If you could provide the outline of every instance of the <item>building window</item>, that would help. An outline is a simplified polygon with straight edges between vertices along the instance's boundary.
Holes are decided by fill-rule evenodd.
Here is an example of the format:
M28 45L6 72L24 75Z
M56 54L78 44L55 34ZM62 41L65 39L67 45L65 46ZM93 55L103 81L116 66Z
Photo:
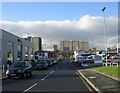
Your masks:
M29 47L25 47L25 60L29 60Z
M31 50L31 59L33 59L34 51L32 47Z
M22 45L18 45L17 48L17 59L18 61L22 61Z
M9 65L11 65L11 64L13 61L13 51L14 47L13 49L13 43L11 42L7 42L7 60Z

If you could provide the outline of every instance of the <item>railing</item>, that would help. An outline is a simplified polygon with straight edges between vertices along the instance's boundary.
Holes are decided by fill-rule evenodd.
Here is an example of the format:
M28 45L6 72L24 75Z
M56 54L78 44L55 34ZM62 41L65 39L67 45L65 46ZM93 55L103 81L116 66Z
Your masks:
M109 60L109 62L103 62L103 66L119 66L120 64L120 59L117 59L113 60Z

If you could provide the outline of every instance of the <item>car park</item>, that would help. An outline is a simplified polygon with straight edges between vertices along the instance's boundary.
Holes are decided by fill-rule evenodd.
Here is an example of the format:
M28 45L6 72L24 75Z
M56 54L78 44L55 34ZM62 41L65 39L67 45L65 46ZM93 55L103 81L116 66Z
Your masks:
M48 69L48 63L45 61L39 61L41 62L36 62L35 68L38 69Z
M32 64L31 66L30 62L26 61L20 61L18 62L14 62L6 72L6 74L8 77L8 78L12 77L16 77L25 78L28 76L32 76Z

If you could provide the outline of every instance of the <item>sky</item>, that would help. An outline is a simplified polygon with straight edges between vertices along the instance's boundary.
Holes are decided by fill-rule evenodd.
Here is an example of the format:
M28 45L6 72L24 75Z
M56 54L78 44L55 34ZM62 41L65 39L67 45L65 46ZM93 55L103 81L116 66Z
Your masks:
M116 47L118 35L118 24L117 20L118 16L118 3L116 2L3 2L2 5L2 15L0 15L1 20L2 28L8 31L21 37L25 37L27 32L31 34L29 35L35 36L39 36L43 39L43 43L46 44L45 48L48 49L52 49L54 44L60 45L59 44L61 40L71 40L88 41L89 43L90 48L95 48L93 47L100 48L104 48L105 44L103 37L104 33L103 14L103 12L101 11L103 7L106 7L105 13L106 31L106 37L108 42L108 46L111 47Z
M85 15L97 16L101 16L103 15L101 11L104 6L107 7L106 12L106 16L117 16L117 12L118 6L117 8L117 3L112 2L108 3L104 2L99 3L101 2L70 2L69 3L67 2L61 3L63 2L54 2L56 3L50 2L22 2L24 3L19 2L11 3L13 2L9 3L3 3L2 6L2 20L11 21L36 21L41 20L39 21L54 20L64 20L68 19L71 20L75 19L77 20L81 17Z

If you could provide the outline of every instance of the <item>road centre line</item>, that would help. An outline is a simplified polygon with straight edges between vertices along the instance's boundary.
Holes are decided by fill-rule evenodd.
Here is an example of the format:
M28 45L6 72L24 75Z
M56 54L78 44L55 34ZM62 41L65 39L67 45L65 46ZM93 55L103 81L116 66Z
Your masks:
M45 77L40 80L42 81L48 77L50 75L46 75Z
M55 68L55 70L53 70L50 72L51 73L47 75L43 78L40 80L43 81L45 79L56 70L59 68Z
M28 88L29 89L24 90L24 92L23 93L27 92L28 91L37 85L37 83L35 83L35 84Z
M58 68L55 68L56 71Z
M37 85L37 83L35 83L35 84L25 90L24 91L23 93L27 92L28 91ZM47 75L43 78L40 80L42 81L48 77L49 75L50 74ZM56 70L58 69L56 67L54 71L53 69L50 73L51 74Z
M51 74L55 71L53 70L49 73Z

